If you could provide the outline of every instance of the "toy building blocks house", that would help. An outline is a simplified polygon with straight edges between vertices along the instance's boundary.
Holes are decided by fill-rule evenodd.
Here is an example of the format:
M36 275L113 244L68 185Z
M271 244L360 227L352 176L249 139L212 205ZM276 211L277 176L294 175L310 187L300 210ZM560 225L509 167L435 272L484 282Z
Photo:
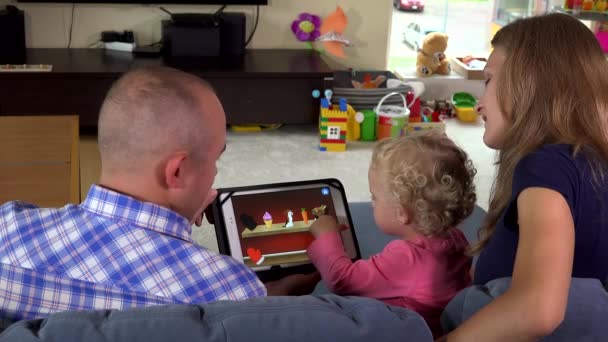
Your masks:
M346 146L348 126L348 107L345 99L340 100L339 106L332 105L330 101L330 95L325 98L321 99L320 124L319 122L320 138L320 143L319 147L321 151L342 152L346 150Z

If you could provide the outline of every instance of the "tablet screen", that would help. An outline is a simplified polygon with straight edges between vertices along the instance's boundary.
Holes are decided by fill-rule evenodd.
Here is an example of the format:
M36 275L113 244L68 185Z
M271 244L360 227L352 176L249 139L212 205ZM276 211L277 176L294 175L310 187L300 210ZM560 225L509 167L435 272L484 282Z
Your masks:
M346 253L353 259L357 257L355 242L350 228L343 197L339 190L328 184L309 184L283 187L220 193L220 200L226 227L230 254L256 271L269 269L273 266L288 267L311 263L305 252L314 238L309 229L315 218L323 212L336 218L338 223L345 226L341 234Z

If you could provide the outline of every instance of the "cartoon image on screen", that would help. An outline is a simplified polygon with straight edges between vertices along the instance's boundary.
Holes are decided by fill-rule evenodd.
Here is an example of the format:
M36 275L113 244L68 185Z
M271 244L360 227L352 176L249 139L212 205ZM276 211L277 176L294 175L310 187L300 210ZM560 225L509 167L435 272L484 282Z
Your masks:
M327 187L281 191L276 192L240 195L236 194L231 198L244 263L250 267L279 265L284 264L308 262L306 250L314 238L308 229L317 217L324 212L328 215L336 216L335 210L331 193Z

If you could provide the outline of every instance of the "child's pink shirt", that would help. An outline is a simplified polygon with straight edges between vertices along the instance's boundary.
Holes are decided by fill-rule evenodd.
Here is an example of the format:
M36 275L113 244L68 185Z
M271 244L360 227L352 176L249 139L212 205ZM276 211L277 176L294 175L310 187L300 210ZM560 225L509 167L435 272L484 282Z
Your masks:
M329 290L337 294L369 297L380 300L388 304L409 308L419 313L425 320L436 337L441 336L440 316L447 303L461 290L470 285L471 281L470 275L471 259L465 254L468 243L462 232L452 227L448 232L448 237L441 238L420 236L410 240L395 240L386 245L383 251L367 260L359 260L353 263L344 251L339 232L331 232L320 235L308 248L308 255L320 273L325 284Z

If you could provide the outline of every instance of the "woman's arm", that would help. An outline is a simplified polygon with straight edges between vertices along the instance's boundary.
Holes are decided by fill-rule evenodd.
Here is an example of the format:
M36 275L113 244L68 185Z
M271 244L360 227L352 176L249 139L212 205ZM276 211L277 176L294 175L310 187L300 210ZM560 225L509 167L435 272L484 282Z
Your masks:
M553 332L563 320L566 309L572 271L574 248L574 223L568 203L560 193L546 188L528 188L519 195L517 203L519 229L520 233L511 286L509 290L485 307L447 336L447 341L534 341Z

